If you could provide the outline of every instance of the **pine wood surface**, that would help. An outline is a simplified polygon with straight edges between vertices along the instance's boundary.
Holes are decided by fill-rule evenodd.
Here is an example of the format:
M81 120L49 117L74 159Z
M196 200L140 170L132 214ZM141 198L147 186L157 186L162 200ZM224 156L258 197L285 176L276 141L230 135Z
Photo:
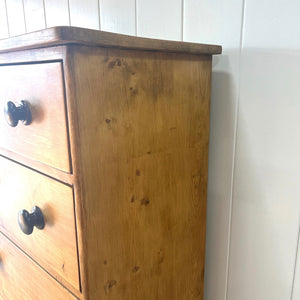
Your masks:
M80 146L74 162L74 173L80 186L76 201L79 205L77 214L82 216L80 224L83 245L81 255L85 264L81 277L86 279L82 289L87 299L203 299L207 167L210 86L211 74L211 56L181 55L83 47L73 46L73 62L67 71L73 79L73 96L76 103L76 113L78 132L73 142Z
M0 41L0 73L10 67L20 73L20 92L38 92L35 99L45 105L51 103L51 120L42 135L37 131L31 135L20 127L25 132L12 138L16 146L23 136L28 141L28 154L6 146L0 147L0 155L10 158L0 158L0 199L11 195L11 201L0 207L0 229L19 247L38 263L48 274L38 267L33 273L39 273L42 282L52 276L80 299L140 300L203 299L206 208L207 167L212 54L221 52L220 46L153 40L70 27L59 27ZM30 242L19 229L16 221L17 212L23 208L30 210L33 205L39 205L51 224L41 231L35 230ZM17 90L10 79L11 83L7 91L2 84L0 91L6 98ZM48 65L57 66L46 77ZM63 142L57 148L51 137ZM6 284L4 292L13 293ZM26 68L37 69L33 72L25 72ZM26 286L22 283L16 295ZM27 260L20 256L26 268ZM0 135L7 128L0 127ZM57 155L58 149L65 149ZM15 265L10 270L15 273ZM16 283L22 279L16 277Z
M29 104L32 114L32 123L26 126L20 122L16 127L10 127L7 123L4 117L0 117L0 147L10 150L35 161L38 161L64 171L70 172L70 167L68 145L68 137L67 133L64 94L64 87L62 73L62 66L60 62L48 63L0 66L0 107L3 107L7 101L12 101L17 105L22 100L26 100Z
M11 243L0 233L0 296L1 300L47 300L51 299L62 300L75 300L76 298L70 294L67 290L51 277L47 274Z
M0 227L2 232L6 235L50 273L54 276L67 283L67 282L79 291L79 281L75 226L72 188L28 169L12 162L4 158L0 157ZM37 206L41 209L45 219L45 227L42 231L35 228L31 235L25 235L18 226L18 212L24 208L30 213L32 206Z
M20 51L16 53L14 52L0 53L0 64L6 65L9 64L21 64L25 63L30 64L35 63L60 61L62 65L62 69L64 69L67 60L66 57L66 47L62 46L57 46L59 47L55 47L40 49L33 49L29 51ZM73 175L50 166L41 161L34 161L31 159L26 157L21 153L19 154L10 150L0 147L0 155L7 157L11 159L24 165L30 166L31 168L36 170L51 177L59 180L70 185L73 185ZM67 119L71 115L67 105L68 99L66 99L66 113ZM62 78L66 78L64 73ZM72 122L67 125L71 126ZM68 88L65 84L65 89ZM4 126L7 128L7 125Z
M38 48L61 45L64 44L77 44L94 46L111 47L154 51L165 52L176 52L200 54L220 54L222 51L222 47L217 45L209 45L205 44L181 42L155 39L137 37L96 30L87 29L83 28L66 26L61 26L46 29L18 36L0 40L0 53L10 50L20 50Z

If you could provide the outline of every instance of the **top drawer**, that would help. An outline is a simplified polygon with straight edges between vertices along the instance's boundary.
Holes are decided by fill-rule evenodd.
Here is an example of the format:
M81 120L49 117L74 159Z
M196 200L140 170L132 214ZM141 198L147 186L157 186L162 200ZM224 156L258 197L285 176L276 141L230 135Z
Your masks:
M70 172L70 167L68 145L68 138L64 94L64 88L61 62L53 62L49 63L0 66L0 147L2 147L36 161L38 161L66 172ZM21 100L25 100L29 105L31 111L32 119L31 124L25 126L21 121L16 127L9 126L5 119L3 111L8 101L12 101L18 106Z

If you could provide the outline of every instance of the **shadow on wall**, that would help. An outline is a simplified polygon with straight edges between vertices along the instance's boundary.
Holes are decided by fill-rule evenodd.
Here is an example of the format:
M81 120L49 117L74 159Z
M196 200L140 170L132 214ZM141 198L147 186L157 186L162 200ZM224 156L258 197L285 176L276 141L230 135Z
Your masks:
M242 54L242 63L236 152L232 212L232 219L228 287L228 299L260 300L267 299L279 300L284 299L291 299L291 295L296 259L300 211L300 183L300 137L297 133L300 127L300 87L299 83L300 69L300 50L284 49L266 49L244 48Z
M292 50L256 49L247 48L242 51L240 79L239 77L239 53L232 51L214 58L212 85L210 142L209 161L206 251L205 300L224 299L227 287L227 260L229 255L228 290L227 299L290 299L293 280L299 225L300 204L299 200L300 188L299 184L300 176L299 168L300 162L300 139L297 131L300 127L300 87L299 83L300 69L300 52ZM234 152L237 101L239 95L239 104L237 136L235 159L233 158ZM230 222L230 213L232 218L230 253L228 254ZM233 159L235 160L234 176L232 180ZM233 183L232 205L231 209L231 189Z
M210 133L209 156L208 187L207 219L206 242L205 284L204 297L205 300L218 299L223 299L226 292L227 268L228 242L228 237L230 217L231 199L232 171L233 156L236 116L236 109L238 89L238 74L239 50L232 50L221 55L213 57L212 89L210 117Z

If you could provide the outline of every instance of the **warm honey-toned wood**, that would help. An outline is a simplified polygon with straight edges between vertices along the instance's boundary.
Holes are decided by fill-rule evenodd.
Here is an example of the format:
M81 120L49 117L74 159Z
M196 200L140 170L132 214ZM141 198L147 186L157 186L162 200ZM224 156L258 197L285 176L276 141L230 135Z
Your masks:
M72 159L72 167L77 176L73 175L73 180L74 186L73 186L75 205L75 212L77 228L78 255L79 261L79 266L81 285L82 299L89 299L88 292L89 287L87 272L87 254L86 232L87 228L86 225L86 213L84 201L82 201L83 197L83 190L81 166L80 155L80 147L78 146L80 142L79 135L79 131L78 114L81 114L77 109L77 103L78 99L76 93L74 75L74 66L73 47L65 47L65 59L63 60L65 72L64 71L66 87L66 97L68 110L67 111L69 124L70 151Z
M62 66L61 62L54 62L50 63L0 66L0 106L2 109L7 101L12 101L17 103L23 100L28 101L32 112L32 123L26 127L20 121L17 127L11 127L7 124L3 114L0 118L0 147L5 148L29 158L33 160L41 162L66 172L70 172L70 166L69 157L64 94L64 87L62 73Z
M0 233L0 296L1 300L47 300L51 299L62 300L74 300L77 299L73 296L64 288L52 278L48 275L12 244Z
M58 27L0 41L0 78L10 84L0 82L0 100L28 99L41 102L41 107L50 110L47 126L37 127L45 122L13 128L0 124L0 154L0 230L28 256L22 254L19 259L25 265L32 264L40 276L41 284L52 276L72 293L82 300L128 300L153 299L176 300L203 299L207 171L209 112L212 54L221 53L221 46L154 40L70 27ZM20 208L30 210L33 205L39 206L46 215L46 227L42 230L35 229L31 236L25 236L18 227L17 215ZM59 299L61 295L51 290L40 297ZM5 283L11 282L16 269L13 265ZM34 285L29 285L26 294L35 296ZM13 298L17 296L12 290L4 286ZM13 284L20 285L21 278L17 276ZM39 265L32 263L29 257Z
M7 64L30 63L37 63L45 61L61 61L63 70L67 60L66 57L66 47L58 46L59 47L54 47L42 49L34 49L30 51L18 51L17 56L15 52L0 53L0 64ZM57 179L70 185L73 185L73 175L69 173L61 172L60 170L47 165L45 163L38 161L33 161L32 159L28 158L21 154L16 153L4 148L0 148L0 155L8 157L25 165L27 165L38 171L48 175L53 178L57 178ZM68 118L72 110L68 109L68 105L66 105Z
M21 155L6 149L2 148L0 148L0 156L7 157L14 161L24 165L26 166L30 166L30 168L47 175L69 185L73 185L73 181L74 177L73 174L62 172L62 171L49 166L42 163L38 161L33 161L29 158L25 157Z
M0 50L0 64L9 64L28 63L32 64L33 63L56 61L60 61L64 63L66 47L62 46L52 46L54 47L47 48L33 49L29 51L23 50L25 51L11 52L1 52Z
M77 119L79 130L75 144L80 144L79 155L74 161L74 174L79 178L80 192L76 201L81 203L84 216L81 224L84 235L83 239L86 265L86 287L83 286L87 299L202 299L203 293L207 168L211 57L207 56L181 55L83 47L73 47L73 68L67 71L73 73ZM81 113L84 107L92 107L87 114Z
M0 229L21 248L50 273L57 278L65 282L79 290L79 281L75 226L72 188L14 163L0 156ZM18 226L18 212L23 209L30 211L33 206L37 206L42 210L45 220L45 227L42 231L35 228L31 235L25 235Z
M147 50L163 52L175 52L201 54L220 54L222 50L222 46L193 43L185 43L173 41L161 40L131 36L96 30L65 26L61 26L59 27L55 27L6 39L0 40L0 53L10 50L18 50L31 49L41 47L45 47L68 44L77 44L93 46L112 47L130 49Z

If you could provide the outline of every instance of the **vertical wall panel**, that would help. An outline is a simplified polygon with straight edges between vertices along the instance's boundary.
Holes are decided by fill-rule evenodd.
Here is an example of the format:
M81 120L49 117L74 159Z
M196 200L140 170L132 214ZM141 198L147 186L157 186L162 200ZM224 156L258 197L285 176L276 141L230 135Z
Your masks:
M265 0L261 1L257 0L252 1L250 0L246 0L245 29L244 27L245 34L244 47L248 48L253 47L261 49L284 49L282 50L296 49L300 49L300 2L297 0L289 0L288 2L284 0L278 0L274 1L270 0Z
M135 0L100 0L100 10L101 30L132 35L136 35L136 15Z
M224 14L223 9L230 13L230 17L234 14L233 10L234 4L238 4L242 1L230 1L230 10L227 9L226 1L218 0L184 0L184 7L183 30L183 37L185 41L192 41L212 44L221 42L220 39L226 39L223 33L227 31L229 26L231 29L240 31L240 19L241 14L240 5L238 5L236 14L239 18L228 19L221 16ZM232 34L228 43L238 40L239 44L239 37Z
M30 32L42 29L44 29L46 25L45 24L44 5L43 0L34 0L36 1L28 0L23 0L25 15L25 20L26 24L27 32Z
M99 6L98 0L84 0L86 1L78 0L69 0L70 18L70 24L73 26L88 28L93 29L100 29L100 25Z
M299 0L281 1L264 0L246 1L244 34L241 67L241 80L237 138L232 216L232 225L228 287L228 300L261 300L270 299L275 300L290 299L291 295L298 236L300 205L299 197L300 193L300 135L298 134L300 126L300 87L299 83L300 73L300 4Z
M222 56L214 56L213 61L210 138L209 153L208 194L207 215L206 254L205 277L205 300L225 300L226 292L230 222L230 214L232 195L232 178L237 106L238 101L240 46L243 9L243 0L184 0L183 36L184 41L221 44L223 48Z
M147 37L164 39L175 40L181 40L182 36L182 0L137 0L137 35Z
M292 299L290 300L299 300L300 298L300 223L299 226L299 230L298 241L297 254L295 266L294 282Z
M68 0L44 0L46 25L48 27L70 25L69 14L69 7Z
M297 130L300 126L300 53L300 2L296 0L277 0L276 5L270 0L87 0L0 0L0 37L12 36L39 29L44 26L69 25L100 29L100 22L103 30L156 38L222 44L224 54L214 57L213 63L208 195L205 289L205 300L261 300L270 299L275 300L290 299L295 265L295 251L298 239L300 204L299 200L300 188L300 138ZM293 300L300 299L300 252L295 274ZM242 31L244 35L241 59L240 50ZM235 135L238 105L238 118L237 141ZM245 28L242 28L245 1ZM233 156L235 152L235 168L233 173ZM229 255L229 274L227 279L227 267ZM5 1L7 6L7 26ZM230 222L232 214L231 235ZM231 242L229 251L229 237ZM227 281L228 289L226 298Z
M298 250L296 262L295 269L294 282L292 300L299 300L300 298L300 229L299 227L298 244Z
M22 34L26 32L26 27L25 23L24 14L23 4L22 0L8 0L10 1L6 1L9 30L10 36L13 36Z
M5 38L7 38L9 35L7 23L6 7L5 0L0 0L0 39Z

